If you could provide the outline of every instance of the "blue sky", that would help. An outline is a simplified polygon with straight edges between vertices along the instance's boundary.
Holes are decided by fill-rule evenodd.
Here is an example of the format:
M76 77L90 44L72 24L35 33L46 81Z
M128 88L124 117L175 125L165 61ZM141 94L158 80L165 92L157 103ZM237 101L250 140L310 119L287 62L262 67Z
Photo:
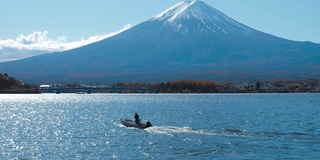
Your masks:
M34 43L34 38L37 41L48 41L60 43L67 42L76 46L80 40L85 44L84 40L108 37L109 33L114 33L147 20L159 13L179 2L181 0L170 0L166 1L160 0L94 0L89 1L69 0L57 0L53 1L43 0L30 0L26 1L16 0L4 0L0 2L0 18L1 22L0 39L0 63L3 55L11 57L7 60L20 59L14 57L14 52L4 53L2 45L15 42ZM320 43L320 0L227 0L203 0L204 2L221 11L235 20L258 30L291 40L306 41L311 41L316 43ZM24 52L19 55L23 57ZM32 47L27 49L32 51Z

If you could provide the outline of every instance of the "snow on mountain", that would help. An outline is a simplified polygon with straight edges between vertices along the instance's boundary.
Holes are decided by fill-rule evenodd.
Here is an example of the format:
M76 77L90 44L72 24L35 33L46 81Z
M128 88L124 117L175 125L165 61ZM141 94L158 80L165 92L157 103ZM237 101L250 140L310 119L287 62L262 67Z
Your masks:
M168 19L169 22L173 22L177 16L184 16L183 11L185 10L193 4L196 2L194 1L186 1L184 2L180 2L166 10L155 16L153 19L157 19L161 20ZM187 14L186 16L188 16Z
M114 36L92 44L63 52L48 54L10 62L0 63L0 72L9 74L28 83L76 83L80 81L85 83L108 82L143 82L170 81L176 79L190 79L235 80L270 79L319 77L320 51L320 45L311 43L286 40L255 30L236 21L210 6L200 1L187 1L179 3L150 19Z
M201 1L195 0L191 0L193 1L188 1L180 2L166 10L157 15L153 17L150 21L161 21L165 24L163 27L169 26L174 27L174 31L179 32L183 34L190 34L190 32L196 32L200 31L206 33L212 32L217 33L231 34L234 33L242 33L249 34L253 32L254 30L230 18L221 12L214 8L208 5Z

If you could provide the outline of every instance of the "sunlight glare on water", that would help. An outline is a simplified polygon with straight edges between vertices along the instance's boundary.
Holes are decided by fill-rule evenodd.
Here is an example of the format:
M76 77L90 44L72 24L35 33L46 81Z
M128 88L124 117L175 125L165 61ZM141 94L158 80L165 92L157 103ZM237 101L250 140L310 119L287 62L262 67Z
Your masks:
M12 95L2 94L0 98L0 158L13 159L216 159L263 159L267 157L271 159L285 158L292 159L315 159L320 158L319 134L320 130L319 124L320 102L318 94L90 94L86 95L66 94ZM132 119L135 112L139 113L142 122L150 121L154 126L144 130L126 127L119 122L120 118Z

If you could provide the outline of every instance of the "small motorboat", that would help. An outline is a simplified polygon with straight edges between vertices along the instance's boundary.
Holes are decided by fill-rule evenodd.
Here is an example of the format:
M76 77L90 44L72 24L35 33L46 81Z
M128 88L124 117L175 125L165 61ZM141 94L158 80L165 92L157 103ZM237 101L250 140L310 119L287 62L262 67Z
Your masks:
M144 129L152 126L150 121L148 121L145 123L139 123L137 124L134 120L130 120L125 118L121 118L120 121L124 126L129 127L136 127L134 128Z

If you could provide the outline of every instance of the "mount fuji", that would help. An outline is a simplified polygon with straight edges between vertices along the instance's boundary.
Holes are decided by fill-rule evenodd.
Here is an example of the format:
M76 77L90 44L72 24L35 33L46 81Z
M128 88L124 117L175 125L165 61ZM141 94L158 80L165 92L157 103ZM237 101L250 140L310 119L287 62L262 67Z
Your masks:
M104 83L125 82L151 82L168 81L176 79L199 79L222 80L244 80L275 79L304 78L320 78L320 44L287 40L254 29L240 23L201 1L193 0L178 3L170 8L146 21L110 38L78 48L62 52L47 54L10 62L0 63L0 72L7 73L29 83L91 83L100 82Z

